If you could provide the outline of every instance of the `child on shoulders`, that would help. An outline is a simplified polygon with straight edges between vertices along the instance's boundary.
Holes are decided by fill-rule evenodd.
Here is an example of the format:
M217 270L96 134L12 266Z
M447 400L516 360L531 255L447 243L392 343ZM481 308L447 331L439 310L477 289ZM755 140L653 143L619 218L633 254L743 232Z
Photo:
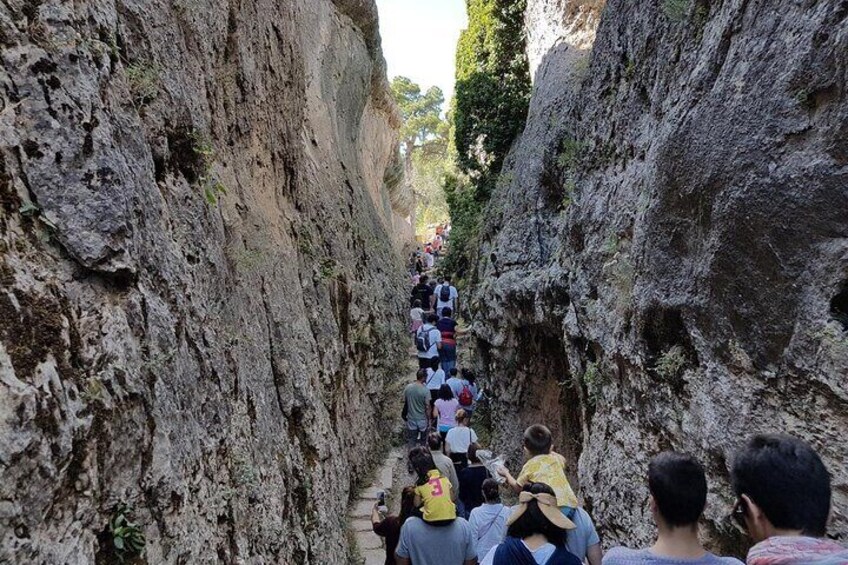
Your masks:
M410 462L418 477L415 488L415 506L420 509L422 519L431 525L442 526L452 523L457 517L456 506L452 500L450 480L441 473L436 466L429 451L422 447L415 447L409 453Z
M506 479L506 484L516 492L521 492L524 485L531 483L544 483L548 485L554 490L560 510L569 518L573 515L578 505L576 496L565 474L565 460L563 456L552 451L552 434L546 426L536 424L529 427L525 430L523 439L526 461L517 479L513 478L509 471L505 468L501 468L497 471Z

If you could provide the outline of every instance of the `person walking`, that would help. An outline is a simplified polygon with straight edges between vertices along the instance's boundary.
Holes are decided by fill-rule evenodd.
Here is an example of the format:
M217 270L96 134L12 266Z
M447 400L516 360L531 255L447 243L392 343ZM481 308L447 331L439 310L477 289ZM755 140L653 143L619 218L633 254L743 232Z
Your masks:
M454 397L452 392L449 386L445 384L440 387L438 399L434 402L433 413L433 417L437 424L438 431L444 441L449 431L456 426L456 413L459 406L458 402Z
M437 316L431 313L426 315L424 324L417 331L415 337L417 353L420 368L428 368L437 369L439 362L439 352L441 348L441 334L435 326L437 320Z
M435 298L436 296L435 310L438 315L443 315L443 309L449 308L454 312L458 312L458 292L456 288L452 286L450 277L445 277L443 282L435 288Z
M731 470L731 482L737 501L733 514L734 519L756 542L747 555L748 565L840 565L848 563L848 549L825 537L831 503L832 491L830 474L819 456L810 445L796 438L785 435L766 434L754 436L735 456Z
M386 554L385 565L396 565L395 552L399 542L400 534L403 525L410 516L412 516L414 510L415 490L413 486L406 486L401 493L401 499L400 514L397 516L389 515L383 518L380 513L378 503L373 505L371 517L372 529L377 535L386 539L385 546Z
M447 477L450 482L452 487L451 491L452 499L455 503L458 499L460 490L460 484L456 470L452 460L443 452L443 441L441 435L436 432L430 432L427 437L428 446L434 463L443 476Z
M403 417L406 422L406 429L407 451L416 445L422 445L429 426L429 416L430 394L424 383L427 376L427 369L419 369L416 375L416 381L407 385L404 390L404 404Z
M492 548L504 540L507 529L507 522L512 510L501 502L499 485L494 479L488 478L483 481L481 488L481 493L484 503L470 511L469 523L471 526L476 546L477 557L479 561L483 560Z
M484 501L483 490L482 490L485 480L490 478L490 474L477 456L477 451L481 448L476 442L470 444L467 450L467 459L468 465L458 473L460 485L460 494L461 508L467 518L473 510L482 505Z
M480 565L517 565L532 564L555 565L581 565L580 560L568 551L565 545L567 532L575 528L574 524L561 512L557 505L557 498L550 486L543 483L529 483L519 495L519 505L515 507L507 522L508 526L506 539L490 550Z
M457 357L457 343L456 339L457 333L457 323L452 317L453 311L450 307L442 309L442 317L436 322L436 326L441 335L442 346L439 351L441 366L447 373L456 367Z
M652 515L657 526L658 536L653 546L646 549L629 549L622 547L614 547L602 558L603 565L678 565L682 562L692 565L743 565L734 558L716 556L705 550L699 539L699 529L698 522L705 509L707 497L707 484L704 470L701 464L689 455L672 452L664 452L654 457L648 465L648 489L650 493L649 501Z
M446 432L445 441L445 449L446 453L451 459L459 470L464 469L468 463L467 453L470 446L478 441L478 437L475 431L468 426L468 418L466 412L462 408L458 408L455 412L454 419L456 425Z

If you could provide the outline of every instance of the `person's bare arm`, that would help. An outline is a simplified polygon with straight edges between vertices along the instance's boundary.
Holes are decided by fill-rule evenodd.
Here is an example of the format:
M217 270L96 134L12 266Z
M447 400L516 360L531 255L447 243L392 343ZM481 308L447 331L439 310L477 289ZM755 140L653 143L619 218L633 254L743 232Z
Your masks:
M395 556L395 563L398 565L411 565L411 563L410 559L401 557L396 553Z
M437 421L438 420L439 414L438 408L434 406L432 410L432 418Z
M504 467L498 468L498 474L499 474L506 479L506 485L516 493L520 493L522 490L522 486L514 479L509 470Z
M601 565L602 563L603 553L600 544L594 544L587 549L587 557L589 565Z
M474 559L466 560L464 563L464 565L477 565L478 561L476 558L472 558Z

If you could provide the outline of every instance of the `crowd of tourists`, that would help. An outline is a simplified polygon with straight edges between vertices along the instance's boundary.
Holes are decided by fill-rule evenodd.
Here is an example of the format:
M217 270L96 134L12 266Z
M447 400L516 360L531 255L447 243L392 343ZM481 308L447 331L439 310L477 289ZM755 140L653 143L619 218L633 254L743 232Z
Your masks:
M386 539L386 564L441 565L684 565L742 565L738 558L713 555L699 538L699 524L707 504L708 488L703 465L691 455L668 451L651 458L646 477L650 510L657 534L654 544L645 548L612 547L604 554L592 516L581 504L567 477L566 468L574 464L555 451L552 433L544 424L528 426L523 435L524 461L517 476L482 446L471 420L483 396L472 371L457 367L457 338L462 332L454 318L460 296L449 278L432 281L422 273L413 286L410 332L414 342L419 366L415 380L404 387L404 415L409 472L415 475L415 484L402 490L399 515L384 515L376 505L372 513L373 530ZM732 462L730 477L735 504L728 516L754 543L746 558L747 565L848 565L848 550L825 536L831 501L831 476L813 447L798 439L783 435L756 435L738 450ZM505 494L516 502L511 506L504 505Z

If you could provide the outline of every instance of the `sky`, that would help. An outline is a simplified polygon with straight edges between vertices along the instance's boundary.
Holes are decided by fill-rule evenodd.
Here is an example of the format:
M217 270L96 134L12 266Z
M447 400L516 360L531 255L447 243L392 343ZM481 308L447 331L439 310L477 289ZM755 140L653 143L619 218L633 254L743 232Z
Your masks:
M389 79L399 75L408 77L421 86L423 91L432 86L438 86L444 91L446 103L452 96L454 86L455 50L460 31L466 27L465 0L375 0L378 6L383 50L387 62Z

